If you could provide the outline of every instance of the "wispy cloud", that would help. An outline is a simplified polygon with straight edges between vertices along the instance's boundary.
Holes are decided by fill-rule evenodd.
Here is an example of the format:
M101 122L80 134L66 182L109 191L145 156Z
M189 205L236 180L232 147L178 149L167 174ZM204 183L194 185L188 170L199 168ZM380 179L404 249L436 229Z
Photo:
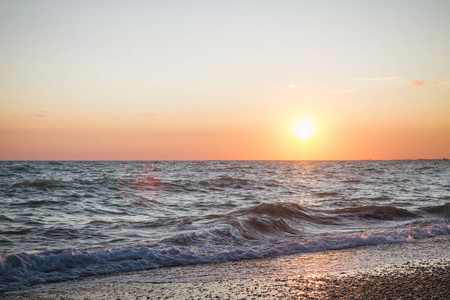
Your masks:
M439 85L442 83L438 81L433 81L417 80L413 80L409 83L413 86L422 86L430 84L435 85Z
M409 83L413 86L422 86L426 84L426 81L422 80L413 80Z
M48 116L46 115L48 114L44 111L42 111L38 113L33 115L33 117L37 117L40 118Z
M16 119L20 119L24 118L26 119L39 118L43 118L48 116L48 112L43 110L42 110L38 112L30 115L12 115L9 117Z

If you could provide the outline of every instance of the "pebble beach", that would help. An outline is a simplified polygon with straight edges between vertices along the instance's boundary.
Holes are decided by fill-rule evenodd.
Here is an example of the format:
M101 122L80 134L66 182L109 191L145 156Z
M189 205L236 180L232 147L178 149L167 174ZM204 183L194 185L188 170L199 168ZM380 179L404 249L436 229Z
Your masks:
M46 284L12 292L7 292L0 295L2 299L184 299L450 299L450 260L449 256L450 240L448 236L424 240L419 240L410 244L386 245L375 247L364 247L306 255L268 259L210 264L193 265L113 275L89 277L73 281Z
M3 299L450 299L450 261L446 260L426 266L411 266L407 264L394 268L390 268L374 273L360 273L351 275L331 276L307 276L288 278L281 278L207 281L176 283L135 283L137 282L94 284L82 283L69 286L65 285L56 285L51 287L7 294L3 295Z

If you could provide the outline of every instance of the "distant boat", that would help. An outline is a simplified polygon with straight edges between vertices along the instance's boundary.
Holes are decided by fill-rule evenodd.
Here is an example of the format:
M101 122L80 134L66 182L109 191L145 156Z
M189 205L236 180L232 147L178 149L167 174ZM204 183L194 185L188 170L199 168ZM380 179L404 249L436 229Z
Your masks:
M448 159L444 157L442 160L448 160Z

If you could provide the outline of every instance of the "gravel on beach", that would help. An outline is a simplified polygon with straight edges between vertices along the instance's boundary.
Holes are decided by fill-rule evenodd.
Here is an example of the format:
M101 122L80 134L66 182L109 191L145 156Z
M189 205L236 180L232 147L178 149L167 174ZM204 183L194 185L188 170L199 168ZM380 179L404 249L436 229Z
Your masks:
M296 276L290 277L254 278L238 280L217 280L209 281L152 283L148 282L98 282L91 284L85 282L80 284L57 284L47 287L8 293L4 293L0 298L7 299L450 299L450 260L441 260L436 262L407 263L376 270L375 269L339 274Z
M449 260L431 265L418 265L411 266L409 262L403 265L384 269L377 271L370 271L341 275L328 275L315 278L311 277L304 277L282 280L293 299L315 299L450 299L450 267ZM297 292L296 296L291 295Z

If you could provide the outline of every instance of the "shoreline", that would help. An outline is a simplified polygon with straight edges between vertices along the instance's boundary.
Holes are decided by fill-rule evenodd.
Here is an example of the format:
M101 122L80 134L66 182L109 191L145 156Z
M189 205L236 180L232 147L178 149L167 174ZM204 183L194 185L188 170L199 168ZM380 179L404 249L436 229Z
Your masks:
M450 299L450 260L442 260L438 262L424 262L420 265L415 265L411 263L389 267L375 272L360 272L351 274L313 275L283 278L263 278L183 282L146 283L142 282L114 282L74 284L60 284L53 287L28 291L9 292L3 295L3 299L97 299L197 299L203 298L230 299L391 299L415 298L426 299Z
M207 264L201 264L80 278L75 280L38 285L19 290L0 294L1 299L111 299L190 299L210 298L227 299L346 299L383 299L420 297L422 299L441 299L450 298L450 236L439 236L410 243L360 247L356 248L265 259Z

